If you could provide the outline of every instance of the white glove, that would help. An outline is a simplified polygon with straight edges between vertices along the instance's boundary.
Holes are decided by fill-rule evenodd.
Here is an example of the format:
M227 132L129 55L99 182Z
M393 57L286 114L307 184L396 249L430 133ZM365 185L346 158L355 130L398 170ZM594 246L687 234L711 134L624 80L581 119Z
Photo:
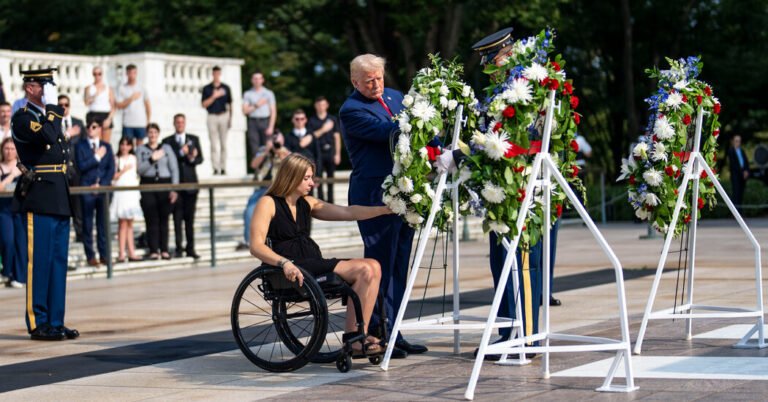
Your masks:
M455 172L457 168L453 156L453 152L448 149L444 149L442 154L438 155L436 159L435 164L437 171L441 174L446 172L450 174L451 173Z
M58 105L58 94L55 84L48 82L43 85L43 103L46 105L50 104L54 105Z

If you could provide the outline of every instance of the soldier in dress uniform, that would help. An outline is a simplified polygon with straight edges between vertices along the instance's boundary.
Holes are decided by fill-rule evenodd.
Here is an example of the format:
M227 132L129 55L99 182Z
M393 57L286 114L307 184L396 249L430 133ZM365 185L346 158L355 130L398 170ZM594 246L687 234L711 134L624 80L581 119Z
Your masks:
M13 210L22 214L23 237L15 240L23 243L17 250L27 250L21 259L27 271L26 322L32 340L50 340L73 339L79 336L79 331L64 326L66 282L70 224L70 207L68 182L66 172L70 156L67 141L62 131L63 108L57 104L57 93L53 77L54 68L38 70L22 71L25 95L28 100L27 105L16 112L12 118L12 133L19 157L19 167L22 172L22 179L16 188L12 205Z

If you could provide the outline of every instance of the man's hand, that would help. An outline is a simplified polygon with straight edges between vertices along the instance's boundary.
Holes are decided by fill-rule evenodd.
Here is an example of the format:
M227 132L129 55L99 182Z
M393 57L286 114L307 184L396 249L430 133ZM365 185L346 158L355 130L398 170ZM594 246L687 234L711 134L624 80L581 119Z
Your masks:
M329 120L322 125L322 126L319 131L319 133L318 137L319 137L327 133L333 129L334 125L333 121Z
M222 97L226 95L226 92L222 87L215 89L213 93L214 98L218 98Z
M270 101L266 98L262 98L258 100L255 105L256 107L260 107L265 105Z
M58 93L56 88L54 84L50 82L46 82L43 86L43 101L45 105L52 104L57 104L58 100Z
M171 204L175 203L178 197L178 195L176 191L171 191L169 194L169 199Z
M339 154L335 154L333 159L334 165L338 166L340 164L341 160L341 155Z
M182 156L183 155L188 155L189 153L189 148L188 144L184 144L181 149Z
M447 149L444 149L442 154L436 157L435 166L439 174L446 173L452 173L456 171L456 165L451 151Z
M96 152L99 158L102 158L106 155L107 151L106 147L102 145L103 146L100 146Z
M197 157L198 153L198 152L197 148L192 148L191 152L189 152L188 157L189 160L192 161Z
M133 93L130 98L132 102L133 101L140 99L142 95L140 91L137 91Z
M268 127L267 129L266 127L265 134L266 136L270 136L273 135L274 129L273 127Z

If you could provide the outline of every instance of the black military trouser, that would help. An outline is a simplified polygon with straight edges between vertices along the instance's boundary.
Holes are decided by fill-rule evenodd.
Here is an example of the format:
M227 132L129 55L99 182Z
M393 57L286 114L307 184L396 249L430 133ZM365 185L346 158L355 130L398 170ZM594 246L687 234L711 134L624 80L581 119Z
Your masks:
M195 253L194 236L194 222L197 198L198 196L198 191L179 191L177 199L172 208L173 212L174 229L176 249L178 251L182 250L182 245L184 237L186 237L186 246L185 250L187 254ZM184 235L182 235L182 222L184 226Z

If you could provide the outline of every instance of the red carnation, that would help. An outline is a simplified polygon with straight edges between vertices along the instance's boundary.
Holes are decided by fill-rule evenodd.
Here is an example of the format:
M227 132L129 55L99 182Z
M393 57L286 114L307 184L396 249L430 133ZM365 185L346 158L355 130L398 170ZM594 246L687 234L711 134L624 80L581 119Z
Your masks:
M555 71L559 71L561 70L561 66L556 61L552 61L551 63Z
M502 124L501 122L497 122L493 128L494 133L495 132L497 132L502 128Z
M721 104L717 103L713 105L713 111L715 114L719 114L721 110Z
M703 97L701 95L697 95L696 97L696 101L698 105L702 105L701 104L703 100Z
M679 170L677 170L675 174L675 178L677 178L681 175L681 171Z
M657 135L654 134L652 137L652 141L654 142L658 142L658 138Z
M685 125L689 125L691 123L691 119L690 115L685 115L682 121Z
M685 103L689 102L688 101L688 99L686 95L684 93L682 96L682 101Z
M713 131L713 136L715 137L719 136L720 132L720 131L721 130L717 129Z
M522 202L526 195L526 193L525 189L522 189L522 188L518 190L519 195L518 199L517 197L518 202Z
M563 85L563 93L567 94L568 95L572 94L573 90L573 87L571 83L567 82L566 81Z
M702 170L700 177L702 179L707 178L707 174L706 171Z
M522 231L526 231L527 227L524 225L521 229Z
M697 201L698 207L698 209L702 209L704 206L704 202L703 198L699 197Z
M441 149L438 147L426 146L427 151L428 155L428 160L432 162L436 160L437 156L441 155Z
M559 81L556 79L551 79L548 84L548 88L551 90L557 90L559 87Z
M515 116L515 109L514 107L510 105L511 106L507 106L502 113L505 118L511 118Z
M690 222L691 218L690 214L686 215L684 219L684 223L687 224Z
M707 85L704 89L704 91L707 96L711 96L712 95L712 91L710 87L708 86Z
M673 189L675 195L678 195L679 192L677 188Z
M525 166L519 166L512 169L517 173L521 173L525 170Z
M635 176L634 175L630 175L629 179L629 183L632 185L636 184Z
M550 78L548 77L544 77L540 82L541 85L543 86L547 86L550 80Z
M558 218L562 216L563 208L562 204L556 204L556 214Z
M576 140L572 140L570 144L570 146L573 152L578 152L579 150L579 146L577 141Z
M577 113L573 113L573 118L576 125L579 125L580 123L580 117Z
M572 168L572 177L576 177L578 174L580 170L578 166L577 165L573 165Z
M572 109L576 109L579 104L579 98L575 96L572 96L570 99L570 104Z
M675 172L672 166L669 166L665 167L665 172L668 176L673 177L675 173Z

